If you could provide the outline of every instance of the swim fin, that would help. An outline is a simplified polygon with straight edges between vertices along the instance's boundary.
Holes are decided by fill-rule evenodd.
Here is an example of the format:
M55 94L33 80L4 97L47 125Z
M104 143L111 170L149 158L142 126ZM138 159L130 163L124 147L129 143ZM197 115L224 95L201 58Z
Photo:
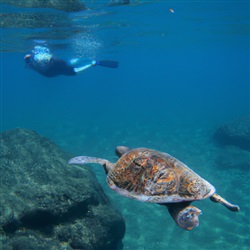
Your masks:
M96 61L96 65L97 65L110 68L117 68L119 63L120 62L109 60L103 60L101 61Z

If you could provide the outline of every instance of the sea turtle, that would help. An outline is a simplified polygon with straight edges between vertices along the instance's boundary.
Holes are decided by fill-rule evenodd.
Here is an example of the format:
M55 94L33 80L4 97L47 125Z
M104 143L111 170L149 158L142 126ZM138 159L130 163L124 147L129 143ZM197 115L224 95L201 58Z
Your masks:
M183 229L190 230L199 225L199 221L198 217L202 210L190 205L192 201L201 200L210 197L211 201L220 203L230 210L235 212L240 210L239 206L230 203L215 193L215 188L208 182L202 178L183 163L169 154L145 148L128 149L130 148L119 145L116 149L116 154L120 157L115 164L109 162L108 160L94 157L80 156L70 159L68 164L78 164L97 163L103 166L107 175L107 182L111 189L123 196L145 202L149 202L167 206L169 213L177 224Z

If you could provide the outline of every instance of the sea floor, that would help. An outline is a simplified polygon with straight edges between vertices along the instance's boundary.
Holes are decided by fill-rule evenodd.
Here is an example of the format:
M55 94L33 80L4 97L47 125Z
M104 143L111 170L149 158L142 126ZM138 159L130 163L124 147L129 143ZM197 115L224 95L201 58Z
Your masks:
M216 187L218 193L233 203L239 205L241 209L238 213L231 212L221 205L212 202L208 199L192 203L202 210L199 226L191 231L185 231L177 226L168 213L167 209L158 205L143 203L122 197L112 191L105 182L105 174L101 166L93 164L89 165L97 177L105 192L113 204L123 214L126 224L126 234L123 242L124 250L180 249L249 249L250 241L250 217L249 176L250 156L249 152L230 146L222 148L215 145L211 138L216 127L199 128L190 126L184 129L179 127L166 129L162 128L153 131L150 125L129 127L120 127L116 125L111 125L110 132L98 125L86 128L83 124L78 129L69 122L54 130L50 128L44 132L64 149L75 155L85 155L103 157L114 163L117 159L114 152L115 146L120 145L135 147L147 147L167 152L183 162Z

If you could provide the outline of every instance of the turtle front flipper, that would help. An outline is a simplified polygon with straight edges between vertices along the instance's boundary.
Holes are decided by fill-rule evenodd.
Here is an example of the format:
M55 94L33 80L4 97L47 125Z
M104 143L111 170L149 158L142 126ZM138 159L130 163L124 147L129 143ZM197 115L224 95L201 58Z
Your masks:
M224 206L231 211L236 212L238 212L240 209L241 208L237 205L232 204L217 194L215 194L217 193L213 194L210 198L211 201L222 204Z
M115 152L118 157L120 157L129 151L130 151L130 148L125 146L117 146Z
M170 214L176 223L176 224L182 228L187 230L191 230L199 225L199 215L202 214L201 210L193 206L189 205L191 203L189 202L184 202L180 203L165 204L168 208L168 210Z
M82 165L84 164L91 163L95 163L100 164L104 167L106 174L113 168L114 164L110 163L108 160L100 158L95 157L83 156L79 156L72 158L67 162L70 164Z

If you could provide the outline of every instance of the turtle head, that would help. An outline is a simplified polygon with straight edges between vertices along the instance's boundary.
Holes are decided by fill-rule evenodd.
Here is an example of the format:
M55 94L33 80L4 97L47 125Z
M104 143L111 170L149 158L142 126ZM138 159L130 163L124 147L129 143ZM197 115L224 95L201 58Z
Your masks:
M197 217L201 214L201 210L193 206L189 206L187 207L186 207L179 212L177 217L176 219L176 223L182 228L187 230L191 230L199 225L199 217Z
M199 215L202 214L201 210L193 206L187 205L188 206L183 206L183 204L177 203L175 204L170 205L172 206L168 206L168 209L170 214L175 221L177 225L184 229L189 230L191 230L199 225Z

